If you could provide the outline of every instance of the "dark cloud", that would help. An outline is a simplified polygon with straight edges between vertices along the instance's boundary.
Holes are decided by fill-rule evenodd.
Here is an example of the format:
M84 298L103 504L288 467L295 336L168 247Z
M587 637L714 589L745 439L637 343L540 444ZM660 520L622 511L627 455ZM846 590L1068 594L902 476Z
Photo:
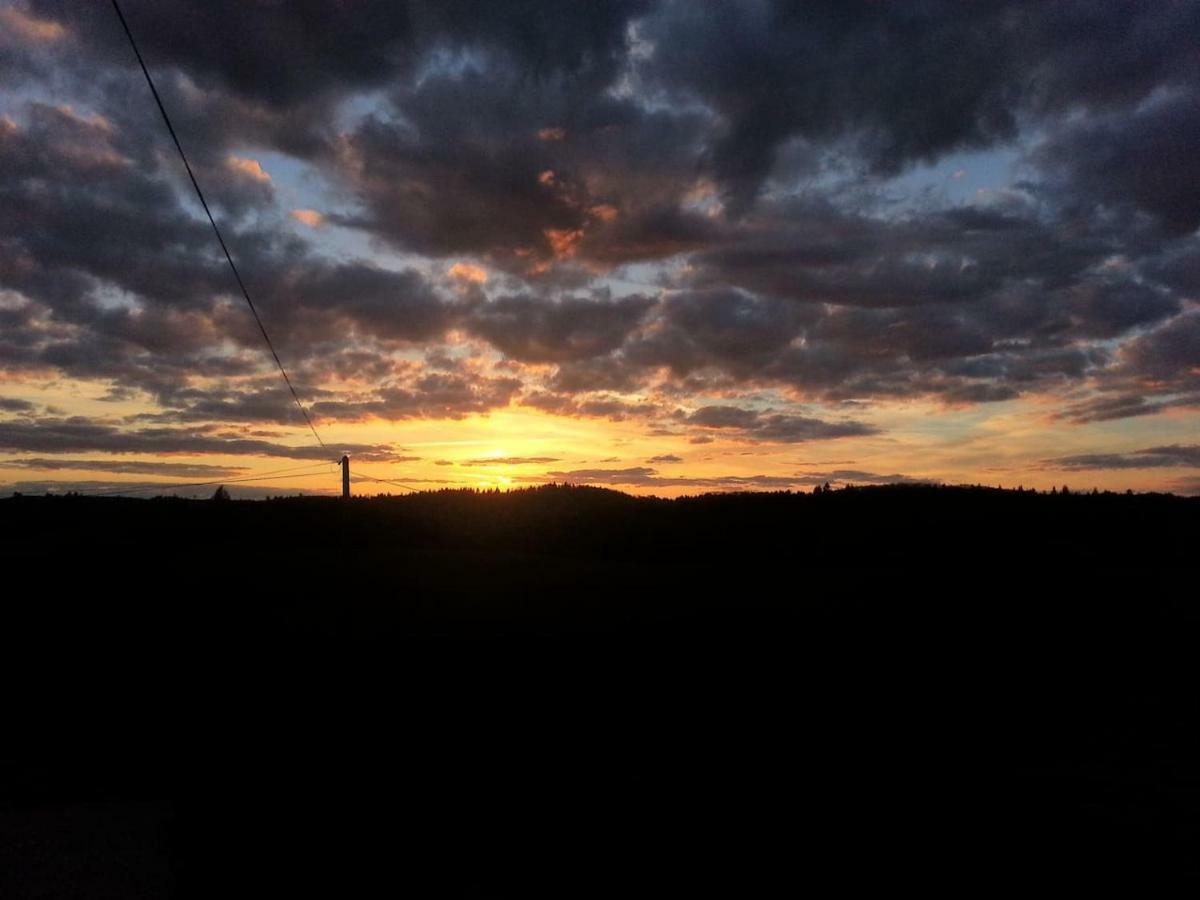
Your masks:
M1190 234L1200 225L1200 167L1194 163L1200 155L1200 91L1193 80L1186 92L1180 91L1156 98L1133 110L1121 110L1096 118L1084 119L1049 138L1036 152L1037 163L1046 171L1062 181L1081 207L1093 204L1129 205L1157 216L1172 233Z
M279 5L248 5L231 1L198 4L181 2L128 2L122 5L149 65L158 70L175 66L204 86L221 88L274 106L292 104L319 90L342 90L354 84L371 84L391 73L412 30L405 6L392 3L391 10L360 8L351 16L342 8L316 2ZM89 41L110 65L133 64L131 51L110 6L66 3L57 0L32 0L30 8L63 24Z
M560 363L548 384L553 390L567 394L601 392L632 392L640 386L646 377L644 369L630 362L622 352L609 355L576 360Z
M578 256L602 267L618 266L630 263L657 260L705 248L721 240L723 230L711 219L695 211L681 208L682 196L689 183L690 166L663 175L663 182L673 176L676 192L652 205L647 204L643 194L631 191L631 185L613 185L608 198L621 206L610 207L617 213L600 217L605 206L595 206L577 248Z
M853 421L830 422L810 417L760 412L756 410L733 406L708 406L699 409L684 418L687 423L705 428L734 431L740 439L757 441L790 443L878 434L878 429L864 423Z
M454 313L450 304L439 296L423 275L411 269L396 271L382 269L366 263L327 263L323 261L307 261L302 264L280 270L278 282L270 287L279 299L300 307L321 320L319 324L331 333L337 331L345 335L347 331L376 339L418 342L439 338L453 321Z
M541 176L551 170L550 152L540 147L533 135L492 147L483 133L478 140L449 128L459 122L463 128L482 128L487 124L458 111L465 102L471 112L483 112L474 84L452 84L454 95L430 98L429 122L418 133L406 122L393 122L370 117L342 146L342 169L349 174L354 190L369 212L365 215L334 218L337 222L381 234L403 248L435 255L458 253L490 254L515 267L553 256L552 233L561 234L565 242L583 226L587 216L578 199ZM482 75L479 90L486 94L490 86ZM507 96L517 96L520 87L513 84Z
M1200 238L1193 237L1189 240L1180 241L1168 246L1159 254L1147 262L1143 269L1144 275L1192 299L1200 297Z
M1198 406L1200 127L1199 5L1041 2L887 4L769 0L706 4L669 0L596 4L409 2L251 4L129 1L125 9L269 330L321 419L459 417L519 403L561 414L663 422L669 411L766 389L806 403L917 397L971 405L1057 390L1073 399L1057 414L1080 424ZM266 385L270 362L201 216L109 6L32 0L6 6L0 36L0 73L12 90L0 122L0 369L15 376L102 381L108 397L153 403L145 422L297 422L284 394ZM870 425L814 419L778 400L772 410L697 409L687 437L790 442L872 434ZM999 149L1020 162L1014 182L990 171L988 191L951 200L899 180L958 151ZM439 346L452 335L490 344L514 366L492 378ZM328 201L321 235L280 227L301 184ZM450 256L488 275L467 286L444 276ZM624 277L649 281L643 294L615 296ZM425 350L424 369L399 365L412 350Z
M1014 283L1038 282L1051 290L1074 282L1082 273L1112 252L1111 233L1097 225L1067 234L1039 217L1039 211L1029 198L1016 197L997 205L911 211L902 217L884 217L876 210L858 210L837 205L831 198L805 196L763 203L741 229L729 233L723 242L699 254L697 280L738 283L753 291L805 302L884 308L975 302Z
M539 391L528 392L520 399L521 405L555 414L576 417L606 418L613 421L621 421L632 418L649 418L661 412L660 407L652 403L633 403L603 395L592 395L579 399L567 394Z
M686 421L702 427L723 429L727 428L746 429L755 427L759 421L760 414L754 410L730 406L707 406L699 409L689 415Z
M153 474L186 478L218 478L242 475L250 471L246 468L184 463L168 463L140 460L104 460L49 458L21 458L17 459L0 460L0 467L45 470L97 471L130 474Z
M709 289L671 294L663 301L656 328L629 350L627 355L634 361L647 365L665 365L681 375L710 364L737 371L755 367L762 360L786 347L800 332L803 327L817 318L816 312L782 300L757 297L741 290Z
M151 65L176 67L204 85L218 87L269 105L287 107L320 92L338 92L378 86L409 73L440 47L496 49L515 60L532 76L595 71L602 81L622 48L625 22L646 4L615 1L571 10L548 0L527 0L498 7L461 0L397 3L380 0L354 3L351 8L310 0L285 4L249 5L232 0L197 3L168 0L164 2L126 2L126 16ZM59 0L31 0L31 10L87 35L109 62L128 63L130 52L110 7L84 7Z
M228 288L228 278L210 252L195 252L212 241L211 232L184 212L172 187L134 166L125 151L128 138L101 118L85 117L65 109L34 103L27 106L25 122L0 124L0 164L6 174L0 185L0 240L4 241L8 266L4 274L8 286L52 307L58 318L94 328L103 328L118 311L106 311L88 300L101 284L184 308L200 306L214 293Z
M1151 400L1141 393L1125 393L1112 396L1103 396L1069 405L1060 415L1061 418L1080 424L1117 420L1127 418L1155 415L1174 408L1187 408L1200 409L1200 393L1173 397L1163 400Z
M1044 460L1045 465L1050 468L1073 470L1106 469L1130 469L1178 467L1200 468L1200 445L1170 445L1142 449L1127 453L1097 454L1083 454Z
M368 231L398 247L436 256L471 253L507 270L529 276L543 276L552 268L580 260L603 266L671 256L700 246L713 238L717 227L695 209L684 208L686 197L703 176L702 151L707 118L691 111L653 108L612 90L616 71L609 66L547 78L532 78L520 56L491 50L464 55L452 65L432 64L414 81L399 81L380 104L339 141L331 159L337 175L359 201L360 210L336 220ZM625 55L624 31L613 46Z
M683 462L683 458L673 454L664 454L649 458L645 462L652 464L675 463L679 463Z
M0 127L0 162L8 167L0 188L0 281L29 300L2 311L9 327L0 341L0 363L11 369L57 369L73 377L113 378L121 389L139 388L170 404L190 378L243 376L269 367L261 336L238 297L225 262L214 255L211 231L186 212L175 191L152 170L141 170L127 155L121 133L105 120L33 103L24 122ZM439 339L459 313L415 269L388 270L363 261L328 261L285 236L227 226L225 232L276 342L290 363L306 352L337 359L347 341L412 342ZM245 353L230 353L223 340L243 346ZM355 368L361 373L368 362L360 357Z
M1110 377L1103 394L1078 401L1061 412L1063 418L1082 423L1156 414L1171 409L1200 409L1200 314L1192 308L1123 344L1116 354L1108 373Z
M892 4L829 2L765 2L714 6L680 1L660 4L643 25L644 38L656 48L642 77L680 97L696 98L717 113L722 126L712 148L714 165L734 212L748 210L786 140L849 141L871 170L891 174L912 161L931 160L951 150L982 147L1016 138L1021 117L1054 116L1073 107L1107 110L1132 105L1165 84L1195 84L1199 67L1188 36L1200 29L1200 13L1192 4L1174 4L1166 8L1143 4L1014 2L979 5L943 2Z
M1132 371L1145 378L1170 383L1178 387L1188 386L1200 390L1200 310L1193 310L1175 318L1163 326L1127 344L1122 353L1124 364Z
M1072 332L1086 337L1109 338L1121 335L1136 327L1150 325L1160 322L1179 312L1181 308L1179 299L1167 292L1134 280L1109 280L1093 279L1079 284L1063 295L1063 314L1072 317Z
M1143 281L1133 265L1109 266L1113 235L1083 231L1068 240L1040 220L1032 207L945 210L893 220L850 214L821 201L768 204L721 247L693 256L692 280L700 282L741 282L742 290L715 287L669 294L644 334L624 349L621 359L629 366L667 366L678 376L713 368L740 379L790 384L826 401L865 396L938 395L950 403L991 402L1094 374L1109 361L1107 348L1087 342L1119 337L1169 318L1181 309L1180 299L1166 288Z
M557 301L550 301L530 295L501 296L475 308L465 323L467 329L486 339L511 358L525 362L555 362L585 359L603 355L619 347L644 316L653 302L650 298L638 295L612 300L568 297Z
M749 432L755 440L783 442L789 443L878 434L880 430L864 423L852 421L830 422L808 417L776 414L761 417L756 426Z
M318 420L358 421L373 418L396 420L415 418L436 418L459 419L473 413L483 413L507 406L523 387L519 379L503 377L492 378L433 373L423 376L408 384L385 386L373 391L369 398L358 400L320 400L311 407Z
M0 422L0 450L59 453L86 452L157 454L168 455L195 454L247 455L296 459L330 460L335 452L321 447L287 445L209 430L164 428L146 428L126 429L81 417ZM393 461L397 455L389 445L346 444L338 446L337 450L367 461Z

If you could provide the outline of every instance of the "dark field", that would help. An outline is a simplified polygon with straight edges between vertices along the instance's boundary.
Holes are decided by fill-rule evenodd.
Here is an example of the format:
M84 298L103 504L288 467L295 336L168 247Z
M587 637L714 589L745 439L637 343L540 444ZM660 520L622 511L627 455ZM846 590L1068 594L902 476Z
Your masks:
M808 495L756 494L657 502L588 488L547 488L505 495L449 493L350 501L296 498L259 503L30 497L0 500L6 690L0 826L0 896L116 897L406 893L422 896L765 894L831 886L952 890L1153 883L1196 878L1200 813L1195 565L1200 500L1161 496L1051 496L980 489L891 487Z

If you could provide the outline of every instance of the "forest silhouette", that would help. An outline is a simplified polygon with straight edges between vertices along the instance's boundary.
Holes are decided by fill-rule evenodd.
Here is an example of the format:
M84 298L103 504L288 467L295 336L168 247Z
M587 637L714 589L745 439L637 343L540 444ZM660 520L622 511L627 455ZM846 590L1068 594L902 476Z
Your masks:
M0 500L5 570L13 574L2 607L15 695L1 782L8 867L26 895L71 889L118 895L212 896L234 882L247 892L354 895L382 882L432 896L607 896L636 887L665 894L700 889L752 894L829 879L867 888L918 878L946 889L987 882L1015 887L1033 877L1145 885L1155 878L1195 877L1194 837L1199 814L1193 680L1197 627L1193 576L1200 498L905 485L657 500L592 487L555 486L505 492L446 491L349 500L297 496L263 502L20 496ZM10 866L12 853L42 854L43 865Z

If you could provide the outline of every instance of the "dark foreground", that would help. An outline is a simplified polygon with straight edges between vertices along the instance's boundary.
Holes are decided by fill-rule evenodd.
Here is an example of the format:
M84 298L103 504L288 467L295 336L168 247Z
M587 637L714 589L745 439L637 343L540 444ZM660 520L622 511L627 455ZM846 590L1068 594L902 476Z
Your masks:
M446 494L346 502L297 498L263 503L22 498L0 500L5 707L0 752L0 897L355 896L409 892L415 896L759 895L812 888L907 887L936 892L1106 883L1143 887L1197 877L1200 827L1196 556L1200 501L1150 496L1049 496L960 489L878 488L811 496L758 495L647 502L599 490L554 488L509 495Z

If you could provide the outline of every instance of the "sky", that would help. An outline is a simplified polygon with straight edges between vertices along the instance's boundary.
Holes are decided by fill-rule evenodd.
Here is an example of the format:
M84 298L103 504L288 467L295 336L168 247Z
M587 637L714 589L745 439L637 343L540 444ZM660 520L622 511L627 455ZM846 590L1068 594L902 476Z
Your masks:
M426 489L574 482L657 496L905 481L1200 493L1200 2L814 2L626 0L595 2L124 0L122 8L264 324L325 446L307 429L231 276L110 3L0 0L0 492L99 491L227 481L237 497L340 489L334 458L349 453L352 473ZM357 493L403 490L364 480Z

